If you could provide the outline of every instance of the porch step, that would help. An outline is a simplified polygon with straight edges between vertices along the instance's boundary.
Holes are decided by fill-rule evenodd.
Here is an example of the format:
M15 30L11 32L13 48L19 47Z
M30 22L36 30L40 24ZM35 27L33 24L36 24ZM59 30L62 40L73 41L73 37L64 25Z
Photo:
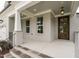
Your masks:
M16 57L16 58L52 58L50 56L34 51L30 49L22 46L17 46L15 47L11 50L10 53L8 54L9 55L8 58L9 58L9 56L12 58L12 57ZM12 55L10 56L10 55ZM12 56L12 57L11 57Z
M28 55L15 48L13 48L10 52L14 57L19 58L30 58L32 57Z
M19 45L18 47L21 48L20 51L24 51L24 52L32 57L37 58L53 58L49 56L39 52L33 50ZM18 49L17 46L16 48Z
M36 58L34 57L42 58L40 56L34 53L26 48L26 50L24 47L24 49L20 47L18 48L19 47L14 48L22 52L23 52L23 53L31 56L31 58Z
M8 53L4 55L4 58L15 58L12 54Z

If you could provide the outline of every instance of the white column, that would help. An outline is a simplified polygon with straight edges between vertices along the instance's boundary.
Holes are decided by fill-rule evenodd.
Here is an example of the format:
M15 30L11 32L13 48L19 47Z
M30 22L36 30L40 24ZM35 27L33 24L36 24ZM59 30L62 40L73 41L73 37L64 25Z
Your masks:
M75 32L75 57L78 57L79 59L79 32Z
M19 11L16 11L15 16L15 25L14 34L13 45L19 45L23 43L23 34L21 26L21 22L20 13Z
M18 11L16 11L15 16L15 27L14 31L22 31L21 27L21 23L20 12Z
M76 14L74 18L74 19L76 22L77 23L73 25L75 25L75 29L77 32L75 34L75 57L79 58L79 22L78 24L79 18L79 14Z

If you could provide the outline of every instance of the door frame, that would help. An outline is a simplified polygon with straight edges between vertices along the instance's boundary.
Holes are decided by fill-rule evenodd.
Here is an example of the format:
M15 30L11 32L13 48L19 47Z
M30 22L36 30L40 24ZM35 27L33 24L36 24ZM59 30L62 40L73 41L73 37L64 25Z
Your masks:
M67 16L68 20L68 39L66 40L70 40L70 16L68 15L66 16L58 17L58 39L62 39L60 38L59 37L59 19L64 17L65 19Z

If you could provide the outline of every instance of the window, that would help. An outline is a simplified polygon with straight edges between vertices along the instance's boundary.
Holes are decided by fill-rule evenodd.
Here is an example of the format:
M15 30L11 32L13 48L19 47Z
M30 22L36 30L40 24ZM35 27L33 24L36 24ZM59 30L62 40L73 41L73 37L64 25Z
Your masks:
M26 20L26 33L30 33L30 20Z
M37 28L38 33L43 33L43 17L38 17L37 19L37 23L38 29Z

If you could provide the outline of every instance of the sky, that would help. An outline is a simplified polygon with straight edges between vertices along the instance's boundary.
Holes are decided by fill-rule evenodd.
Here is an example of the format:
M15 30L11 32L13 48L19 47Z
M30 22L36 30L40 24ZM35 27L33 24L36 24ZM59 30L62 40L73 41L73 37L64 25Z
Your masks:
M3 10L5 1L4 0L0 0L0 12Z

